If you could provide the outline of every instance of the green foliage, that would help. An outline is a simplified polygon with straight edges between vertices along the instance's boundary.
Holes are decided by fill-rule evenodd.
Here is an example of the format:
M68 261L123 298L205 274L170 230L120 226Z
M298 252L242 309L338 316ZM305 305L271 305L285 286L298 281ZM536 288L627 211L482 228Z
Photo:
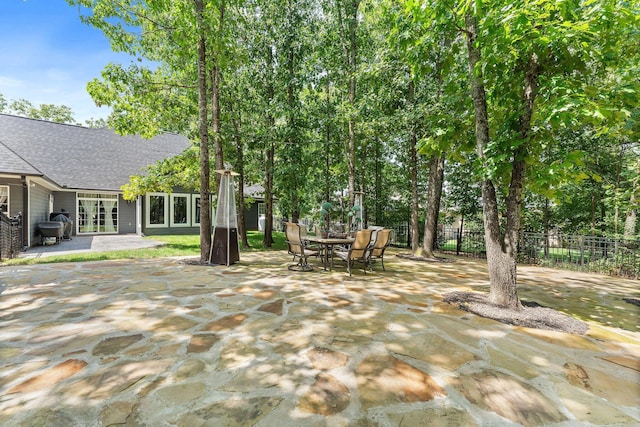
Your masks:
M197 148L192 147L181 154L172 158L162 160L153 165L148 167L145 174L134 175L130 177L130 182L121 187L124 199L132 201L138 197L150 192L161 192L172 193L176 187L188 191L195 191L199 190L199 174L198 161L199 161Z
M43 104L36 106L26 99L13 100L9 102L0 94L0 112L8 111L8 113L40 120L50 121L60 123L76 124L71 108L65 105Z
M351 2L261 0L224 2L205 0L206 44L221 66L221 137L227 163L236 164L239 147L244 149L242 160L247 183L265 183L265 151L273 146L275 163L273 188L283 215L310 215L322 200L333 200L349 186L346 152L350 119L355 126L356 188L364 190L363 218L370 223L385 224L405 222L410 215L411 199L408 141L415 134L420 152L418 178L422 204L427 174L425 158L437 153L447 153L447 167L446 208L470 218L479 213L479 181L486 176L497 184L499 201L503 207L516 151L523 146L526 160L525 198L531 207L530 221L539 223L543 205L549 200L551 225L593 229L592 196L596 197L596 223L615 229L614 211L619 211L618 224L631 202L633 175L632 149L620 160L618 147L639 140L639 3L608 0L471 1L449 2L426 0ZM95 102L114 109L108 123L119 131L150 136L163 131L179 132L197 140L196 46L198 38L192 1L69 0L70 4L84 6L82 20L104 31L115 50L130 53L139 59L130 64L108 64L100 77L87 85ZM475 72L483 72L488 100L491 135L481 163L475 150L474 123L464 37L460 37L466 10L473 10L479 21L482 61ZM182 157L156 165L146 176L135 176L125 190L128 197L174 187L197 188L197 143L192 151ZM524 134L520 126L524 71L533 54L540 63L539 86L529 129ZM341 36L350 8L359 7L356 37L358 60L353 70L346 61ZM349 102L349 82L352 76L357 83L356 102Z

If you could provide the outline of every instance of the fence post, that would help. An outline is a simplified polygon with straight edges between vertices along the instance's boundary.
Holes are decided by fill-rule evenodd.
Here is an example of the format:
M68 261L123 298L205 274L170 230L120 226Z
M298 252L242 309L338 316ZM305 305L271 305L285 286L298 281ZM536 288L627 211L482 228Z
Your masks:
M581 271L584 271L584 245L585 237L586 236L582 235L580 237L580 261Z
M550 244L549 239L550 241L550 236L548 232L545 232L544 235L544 258L546 262L549 258L549 248Z

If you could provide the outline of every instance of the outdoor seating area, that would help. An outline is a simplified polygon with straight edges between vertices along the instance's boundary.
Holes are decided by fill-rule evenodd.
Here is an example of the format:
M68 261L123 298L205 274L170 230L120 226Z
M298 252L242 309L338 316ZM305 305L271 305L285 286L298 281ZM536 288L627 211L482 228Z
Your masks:
M368 269L373 271L373 263L379 260L382 265L382 270L385 271L384 262L384 253L390 242L390 236L391 230L377 227L359 230L351 233L337 233L326 236L308 234L305 226L290 222L285 222L285 229L288 254L293 256L293 261L299 260L296 264L287 266L289 270L302 271L313 271L313 265L308 263L309 258L314 257L321 262L324 271L334 270L334 259L337 258L343 262L349 275L352 276L352 268L357 263L362 264L362 270L365 275Z

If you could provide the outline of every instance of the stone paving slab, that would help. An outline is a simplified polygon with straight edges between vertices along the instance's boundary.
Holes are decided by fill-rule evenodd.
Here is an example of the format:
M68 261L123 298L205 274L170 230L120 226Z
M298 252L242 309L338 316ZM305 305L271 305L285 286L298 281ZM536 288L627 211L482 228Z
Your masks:
M510 326L478 317L442 303L442 294L454 290L487 291L486 263L476 260L456 259L444 264L422 263L388 256L386 270L365 274L359 269L350 279L344 268L299 273L286 270L290 259L282 252L243 254L239 265L203 267L172 259L53 264L0 268L0 425L5 426L326 426L431 426L516 425L533 426L640 425L640 330L637 307L623 302L622 297L639 297L638 281L531 267L519 267L519 297L569 313L589 323L590 331L584 336Z

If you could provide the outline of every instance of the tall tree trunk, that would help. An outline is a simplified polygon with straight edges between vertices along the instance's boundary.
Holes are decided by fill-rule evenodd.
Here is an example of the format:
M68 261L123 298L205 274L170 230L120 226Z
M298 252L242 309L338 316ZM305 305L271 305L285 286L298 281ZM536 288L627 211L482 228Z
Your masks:
M210 186L210 172L209 153L208 116L207 106L208 94L207 90L206 47L205 39L206 35L206 29L204 21L204 5L202 0L194 0L198 30L200 35L197 48L197 56L198 72L197 76L198 92L199 133L200 143L200 200L201 204L200 217L200 259L202 263L208 262L211 246L211 208L210 199L211 195Z
M427 195L427 205L424 234L423 245L422 249L424 257L432 258L436 257L433 252L436 244L438 223L444 176L445 157L443 153L439 155L433 155L430 160L430 165Z
M238 198L237 202L238 220L238 226L240 237L241 245L244 249L249 248L246 226L245 226L244 203L244 147L240 131L242 122L239 111L237 114L234 110L232 101L230 104L230 110L232 117L232 121L234 132L234 136L236 147L236 164L235 169L238 174Z
M216 60L216 62L211 73L212 89L212 120L213 140L215 169L217 170L225 170L221 134L220 100L220 70ZM219 189L221 177L220 173L216 173L215 180L215 187L216 194L219 194Z
M225 170L221 132L220 88L221 80L221 72L219 62L220 53L215 47L213 54L213 68L211 72L212 88L212 125L213 129L215 165L216 170ZM222 34L224 19L224 15L225 11L224 2L221 2L219 9L219 26L218 31ZM219 194L219 190L221 175L216 173L215 179L216 187L216 194Z
M640 186L639 188L640 180L640 160L638 160L636 164L636 174L632 185L630 198L629 203L626 214L625 221L623 237L628 238L633 238L637 237L635 232L636 228L638 204L638 200L635 195L640 193Z
M637 209L628 209L626 214L625 221L624 231L623 238L636 238L637 236L635 232L636 228L637 220Z
M614 226L614 234L617 236L619 232L620 200L620 196L621 190L620 186L621 182L621 173L625 150L625 146L626 145L622 144L619 151L618 160L616 164L616 173L614 199L614 218L613 222Z
M267 110L266 119L267 137L265 155L265 226L263 240L263 246L267 248L273 247L273 184L274 162L275 148L273 138L273 131L275 120L269 107ZM267 85L267 102L270 106L274 98L273 75L273 53L272 46L269 44L267 54L268 80Z
M439 214L442 195L442 189L444 181L444 175L445 157L444 153L436 153L431 156L430 162L427 195L427 206L424 231L422 253L424 257L432 258L436 257L433 252L436 246L438 227ZM439 103L442 98L444 93L444 80L443 76L444 54L440 53L448 51L452 41L448 38L444 38L440 43L441 47L436 60L436 65L435 69L437 77L438 84L437 97Z
M375 181L375 224L380 225L384 223L383 212L382 187L381 148L381 143L378 135L376 135L375 142L375 174L376 172Z
M544 238L544 259L548 259L549 254L550 236L550 205L549 200L546 196L544 199L543 216Z
M590 231L591 235L596 235L597 211L597 196L595 191L592 191L591 198L591 226Z
M538 78L540 71L537 55L535 53L530 56L526 67L523 93L521 101L522 105L521 113L519 117L519 131L521 142L514 152L512 162L512 173L507 204L507 219L505 235L505 244L507 255L515 260L517 256L518 243L521 230L521 216L522 198L526 165L526 158L530 141L531 122L535 100L538 92Z
M326 107L326 114L325 145L325 168L324 172L326 177L330 177L330 171L331 161L330 157L331 151L331 114L330 91L330 80L328 75L327 77L326 90L327 94ZM323 200L328 201L330 200L330 192L331 192L329 179L325 179L324 182L325 185L324 190Z
M420 250L419 241L420 237L419 232L419 200L418 177L418 163L417 140L416 128L417 124L412 121L409 124L410 129L409 136L409 164L411 192L411 201L410 224L411 250L414 255L420 255ZM410 79L408 87L407 98L408 103L411 109L415 109L415 84L413 79Z
M349 103L348 120L348 131L347 152L348 182L349 201L350 206L354 206L356 182L356 83L357 51L357 27L358 21L357 17L360 0L346 0L347 7L345 11L347 23L346 30L342 18L341 4L337 4L338 15L341 33L341 37L344 55L347 67L348 83L348 99Z
M504 249L501 237L497 197L495 187L492 181L485 177L481 183L482 195L486 251L490 282L490 301L499 306L517 309L521 307L516 290L516 272L515 259L510 257ZM479 65L481 59L479 46L477 44L477 23L474 16L467 14L465 18L466 29L465 34L467 43L469 62L469 71L472 87L476 132L477 151L485 169L488 169L487 160L485 156L485 149L490 141L489 134L486 94L483 82L483 74Z
M297 125L295 118L296 110L295 72L295 52L293 44L289 40L288 53L288 68L287 97L289 121L289 145L285 148L290 162L295 162L297 154L300 152L298 148L299 144L298 138ZM290 172L289 176L290 184L289 190L291 199L291 221L295 223L299 223L300 210L298 192L298 178L301 171L298 169L290 168Z

